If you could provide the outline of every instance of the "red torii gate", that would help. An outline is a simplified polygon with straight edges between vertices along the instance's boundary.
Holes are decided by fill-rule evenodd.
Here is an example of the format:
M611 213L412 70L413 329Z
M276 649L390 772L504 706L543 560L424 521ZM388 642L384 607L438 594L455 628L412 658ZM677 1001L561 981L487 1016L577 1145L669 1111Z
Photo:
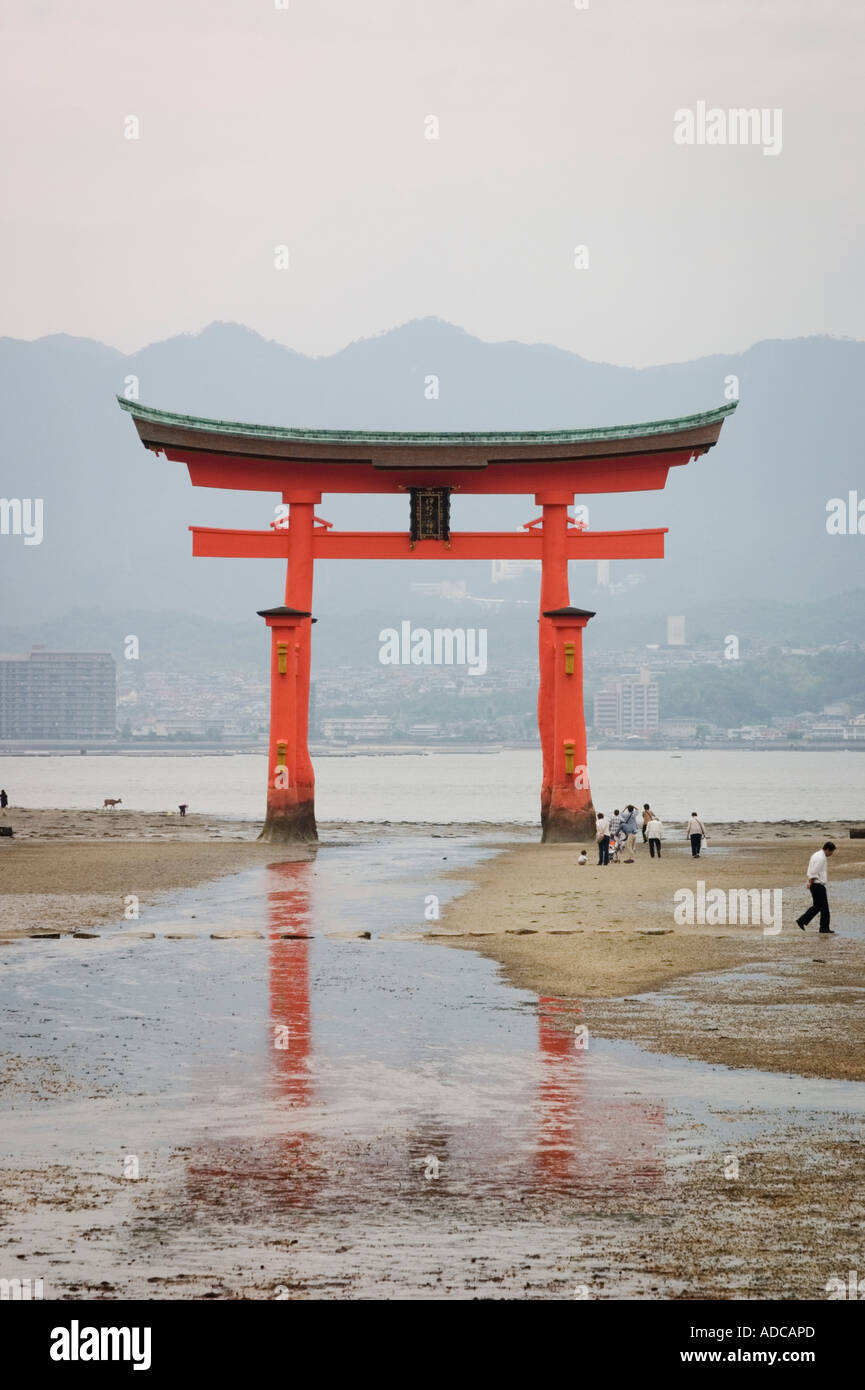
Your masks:
M413 433L303 430L220 421L164 412L118 397L120 406L131 414L144 447L187 465L192 485L278 493L288 508L288 527L260 531L192 527L194 556L286 559L285 605L260 611L271 631L271 701L266 818L261 839L276 841L316 839L313 769L307 745L314 560L319 559L533 559L541 561L538 719L542 753L541 822L544 841L573 841L593 837L595 821L587 773L582 671L582 630L594 613L569 606L568 560L663 558L666 528L602 532L580 529L567 514L577 494L639 491L664 488L670 467L684 465L713 446L736 402L697 415L637 425L571 431L479 433ZM406 532L337 532L314 514L324 493L410 493L412 522ZM450 496L454 494L532 494L542 516L517 532L450 532Z

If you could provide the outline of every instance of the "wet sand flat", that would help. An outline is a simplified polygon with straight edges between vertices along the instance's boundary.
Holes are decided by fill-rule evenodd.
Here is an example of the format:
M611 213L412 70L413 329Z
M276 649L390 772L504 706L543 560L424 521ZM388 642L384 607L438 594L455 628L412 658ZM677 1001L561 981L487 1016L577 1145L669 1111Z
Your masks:
M861 1228L865 1218L860 1139L845 1116L837 1118L830 1134L813 1135L791 1128L767 1141L740 1145L732 1115L729 1152L670 1166L651 1184L636 1173L628 1188L612 1179L590 1190L515 1199L504 1185L484 1203L468 1183L424 1182L423 1169L375 1169L375 1186L354 1155L330 1157L333 1193L300 1198L296 1173L260 1147L244 1154L233 1139L215 1165L202 1170L194 1146L182 1146L133 1183L97 1170L92 1153L81 1153L72 1164L3 1173L7 1215L0 1229L0 1254L45 1277L46 1297L78 1299L386 1299L649 1300L742 1299L824 1300L829 1280L861 1267ZM726 1178L733 1157L739 1162L737 1179ZM373 1159L382 1147L365 1146Z
M261 823L202 815L125 810L20 809L12 806L0 823L13 826L13 838L0 838L0 936L23 935L32 930L81 931L123 918L127 894L135 894L141 904L155 904L163 895L187 889L254 864L276 859L304 861L315 851L309 845L258 844ZM368 840L382 833L379 826L332 823L320 826L321 841L332 844ZM434 838L452 839L478 827L446 826L434 828L418 824L389 827L388 833L417 838L433 833Z
M99 925L93 889L112 897L114 923L89 940L0 940L4 979L0 1073L4 1129L0 1263L46 1281L46 1298L825 1299L827 1281L860 1266L863 1205L860 1071L863 926L860 847L829 826L839 850L829 870L840 937L821 940L790 925L803 903L803 865L828 828L727 826L696 865L685 846L669 845L661 862L578 870L574 848L513 841L514 831L460 836L454 827L324 827L321 848L256 846L254 824L161 817L80 825L66 841L61 812L1 849L10 901L52 904L65 892L78 925ZM709 885L784 888L783 931L673 925L671 893L701 876ZM149 940L117 918L130 871L154 900L140 924L156 928ZM441 920L424 920L428 893L440 895ZM589 1025L588 1048L574 1047L576 1025ZM432 950L424 934L469 952Z
M701 1060L816 1076L865 1080L865 898L838 904L845 883L859 884L865 875L865 848L840 826L816 827L806 837L797 826L724 827L696 860L682 841L665 841L661 861L650 859L647 847L639 843L634 863L597 867L595 846L587 846L589 864L577 866L577 846L517 844L474 872L475 888L448 906L443 925L455 938L446 944L479 951L500 962L512 984L573 1001L590 1033L636 1041L650 1049ZM710 889L781 889L782 931L766 936L762 925L684 925L674 921L675 893L682 888L697 893L700 880ZM818 936L816 920L802 933L794 921L811 901L803 883L809 855L828 837L839 846L828 870L836 936Z
M140 904L151 904L165 894L186 889L260 861L273 848L255 843L258 826L203 817L117 811L11 810L4 823L13 825L15 838L0 838L0 935L20 935L32 930L76 931L99 926L125 916L127 895L137 896Z

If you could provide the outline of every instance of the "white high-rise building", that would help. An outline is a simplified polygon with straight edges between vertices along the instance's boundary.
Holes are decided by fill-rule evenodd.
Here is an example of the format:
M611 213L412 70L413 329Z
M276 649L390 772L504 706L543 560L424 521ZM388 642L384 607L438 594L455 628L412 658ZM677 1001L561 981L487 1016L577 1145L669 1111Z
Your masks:
M685 626L685 616L667 616L667 645L686 645Z
M608 734L622 739L631 735L646 736L657 732L659 728L659 689L657 683L651 680L649 671L645 668L640 671L639 676L610 683L594 696L593 726L596 734Z

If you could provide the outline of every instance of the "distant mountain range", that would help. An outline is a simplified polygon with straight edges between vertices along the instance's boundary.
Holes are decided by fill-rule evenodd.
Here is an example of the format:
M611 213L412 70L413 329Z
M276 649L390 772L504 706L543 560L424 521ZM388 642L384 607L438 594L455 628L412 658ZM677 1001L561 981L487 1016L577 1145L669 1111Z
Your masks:
M233 621L203 618L195 614L131 609L82 608L63 611L43 623L0 624L0 652L27 652L35 642L52 649L110 650L122 671L133 677L151 671L202 673L211 668L267 677L269 656L266 629L260 618L248 617ZM490 672L535 661L538 613L534 603L508 605L504 611L488 610L466 601L443 602L414 594L404 613L393 606L336 611L314 628L313 661L316 674L340 667L378 667L379 631L407 617L417 626L482 627L487 629ZM745 659L752 644L807 648L853 640L864 641L865 588L806 605L740 598L704 606L683 606L689 645L715 646L720 655L727 635L737 635ZM587 628L586 651L640 649L648 643L666 643L666 628L664 616L634 615L602 622L600 613ZM134 662L124 660L124 640L129 634L138 637L140 654Z
M27 547L20 536L0 535L0 589L6 626L32 630L72 610L99 607L116 615L117 630L132 631L134 611L198 614L250 624L250 642L259 642L257 610L282 599L282 566L265 561L192 560L188 524L268 526L277 497L191 488L184 467L146 453L114 398L135 375L144 403L199 415L300 426L421 429L558 428L633 422L686 414L723 403L726 377L738 376L741 406L725 424L718 447L686 468L672 470L665 492L588 497L592 527L670 526L666 561L613 563L618 592L597 588L595 565L574 566L572 601L597 609L596 640L606 643L619 619L640 632L665 614L717 609L719 629L742 630L753 607L772 602L810 604L815 627L835 612L824 600L865 584L865 536L826 534L826 502L859 486L864 498L859 422L865 343L825 338L762 342L739 354L639 370L599 364L550 346L484 342L445 322L429 319L412 322L325 358L309 358L236 325L220 324L125 355L97 342L60 335L29 342L0 339L0 496L44 499L44 541ZM383 626L421 611L411 580L466 579L470 593L534 597L536 578L491 587L488 566L330 562L317 568L317 634L356 631L350 615L364 612ZM337 525L402 529L409 523L403 499L327 497L319 511ZM530 498L456 498L454 527L516 528L536 512ZM425 377L439 377L439 400L425 399ZM426 602L445 624L453 606ZM859 615L844 608L854 637Z

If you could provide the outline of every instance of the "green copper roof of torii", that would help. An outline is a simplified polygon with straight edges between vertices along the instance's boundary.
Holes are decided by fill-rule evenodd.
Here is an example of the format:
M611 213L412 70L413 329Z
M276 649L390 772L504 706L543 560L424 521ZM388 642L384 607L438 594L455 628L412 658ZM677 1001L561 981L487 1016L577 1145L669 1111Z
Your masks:
M662 436L720 423L735 410L738 402L733 401L717 408L688 416L628 425L546 431L443 432L328 430L262 425L212 419L161 411L118 396L117 400L122 409L143 422L226 436L317 443L445 446L452 445L530 445L546 443L589 443L596 441Z

